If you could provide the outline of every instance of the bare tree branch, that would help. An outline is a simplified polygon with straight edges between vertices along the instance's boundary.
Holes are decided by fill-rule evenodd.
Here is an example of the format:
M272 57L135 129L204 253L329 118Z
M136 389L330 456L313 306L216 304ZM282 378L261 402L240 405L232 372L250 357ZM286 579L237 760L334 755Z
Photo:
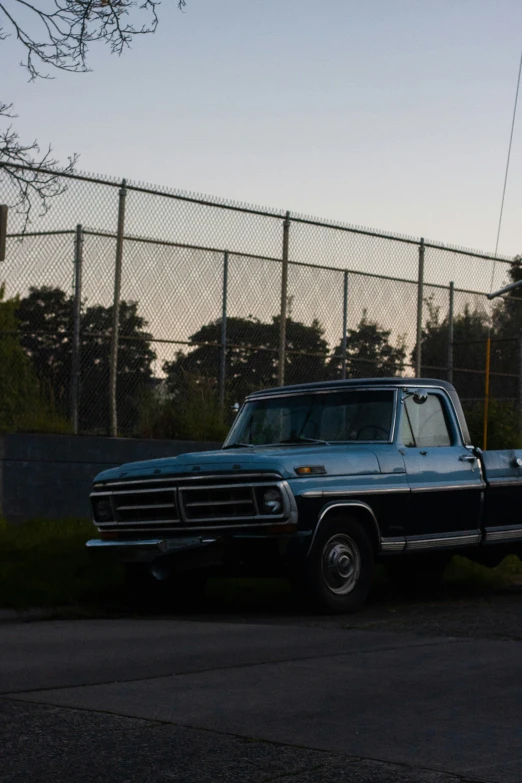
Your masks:
M33 210L39 207L39 214L43 215L49 210L51 198L64 192L66 188L59 176L60 172L72 173L78 158L77 154L69 157L67 165L60 167L58 161L53 158L51 147L42 153L36 140L29 144L22 143L17 132L9 124L5 129L0 130L0 172L8 177L13 185L14 194L10 205L24 215L23 232L30 222ZM0 103L0 116L9 119L14 119L16 115L11 114L11 105ZM57 174L42 173L41 168L56 170ZM30 167L21 169L19 165Z
M89 45L94 42L102 42L108 45L112 53L120 55L130 45L135 36L155 33L158 23L157 10L161 0L31 0L0 0L0 41L14 35L25 55L21 65L27 69L31 81L37 78L49 78L48 68L71 72L84 72L89 70L87 63ZM5 124L0 130L0 176L5 175L14 186L14 195L11 205L24 215L24 232L30 222L33 211L38 207L40 216L48 211L52 199L67 190L59 173L71 173L78 159L75 153L64 167L53 157L51 147L42 152L36 140L29 144L24 144L10 122L17 116L12 113L13 104L0 102L0 118ZM186 0L176 0L180 12L186 7ZM49 169L57 173L49 175Z
M9 6L5 0L0 0L0 13L4 18L4 27L0 27L0 39L13 34L24 50L25 56L22 65L27 68L31 79L49 77L41 69L45 66L71 72L80 72L88 70L87 61L88 48L91 43L101 41L108 45L112 53L121 54L131 43L135 36L155 33L158 23L157 9L161 0L87 0L33 0L10 0ZM186 6L186 0L177 0L178 9L183 10Z

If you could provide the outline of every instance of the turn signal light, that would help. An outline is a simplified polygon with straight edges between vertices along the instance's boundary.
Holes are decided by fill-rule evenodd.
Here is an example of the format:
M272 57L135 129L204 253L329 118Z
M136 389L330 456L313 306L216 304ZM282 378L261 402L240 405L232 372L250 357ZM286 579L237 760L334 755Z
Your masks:
M295 472L299 475L323 475L327 472L324 466L314 465L316 466L303 466L295 468Z

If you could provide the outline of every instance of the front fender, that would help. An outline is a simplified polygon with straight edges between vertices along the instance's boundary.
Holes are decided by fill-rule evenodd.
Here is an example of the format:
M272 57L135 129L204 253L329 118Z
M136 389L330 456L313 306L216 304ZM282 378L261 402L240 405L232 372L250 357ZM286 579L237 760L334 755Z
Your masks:
M331 501L324 505L319 514L317 522L311 536L306 553L307 557L310 553L317 535L327 522L330 515L337 510L343 509L355 511L359 517L367 527L370 537L377 553L381 550L382 537L377 519L374 512L368 504L360 500L340 500L338 501Z

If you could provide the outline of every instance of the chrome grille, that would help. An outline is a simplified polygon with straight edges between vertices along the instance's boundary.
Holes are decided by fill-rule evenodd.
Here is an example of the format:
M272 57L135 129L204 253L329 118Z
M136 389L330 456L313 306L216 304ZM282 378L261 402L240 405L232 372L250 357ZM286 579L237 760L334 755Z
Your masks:
M231 487L219 488L195 487L193 488L184 488L180 490L181 501L184 514L188 521L212 518L217 519L241 517L255 517L256 509L253 487Z
M261 514L256 500L258 488L277 485L282 489L285 484L280 475L271 473L241 474L177 476L167 478L120 480L95 484L91 498L94 502L98 498L110 501L114 518L109 521L94 521L101 531L126 531L141 532L200 529L209 529L218 526L225 528L236 526L274 524L285 521L295 514L295 503L288 487L282 492L286 499L284 513L277 515Z
M178 519L175 488L170 488L135 490L131 492L116 492L112 494L113 509L117 522L142 522L177 521Z

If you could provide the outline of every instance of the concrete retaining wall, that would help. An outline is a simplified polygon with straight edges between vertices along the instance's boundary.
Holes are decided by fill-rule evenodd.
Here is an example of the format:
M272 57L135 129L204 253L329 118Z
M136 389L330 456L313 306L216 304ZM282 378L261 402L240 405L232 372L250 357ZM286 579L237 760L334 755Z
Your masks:
M13 523L38 518L88 517L90 513L88 498L94 476L102 470L128 462L179 455L186 452L216 449L222 444L200 442L51 435L14 434L0 436L0 516Z

